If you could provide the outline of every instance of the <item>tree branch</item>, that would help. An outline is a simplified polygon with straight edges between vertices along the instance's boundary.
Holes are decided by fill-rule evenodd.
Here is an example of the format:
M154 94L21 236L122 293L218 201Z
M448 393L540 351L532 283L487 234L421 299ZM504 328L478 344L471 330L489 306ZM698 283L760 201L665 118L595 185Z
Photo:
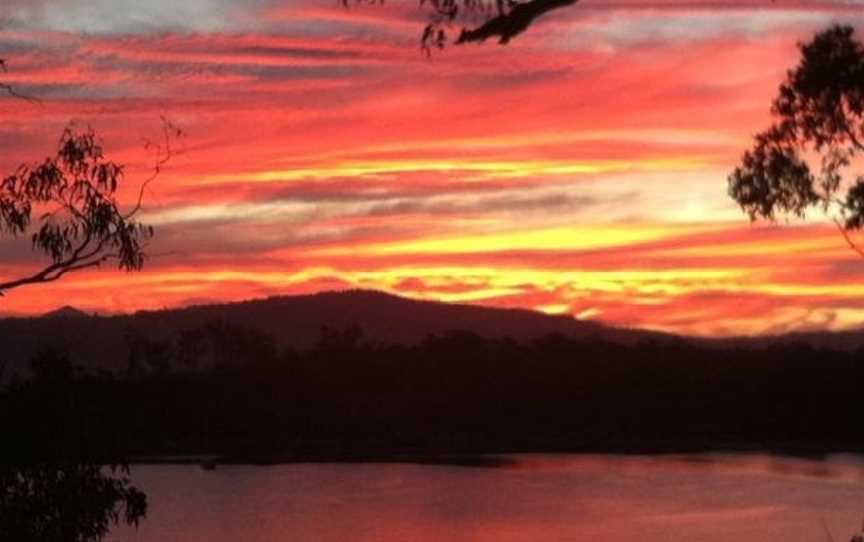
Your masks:
M67 273L70 272L93 267L98 267L103 263L112 259L116 259L120 256L112 253L104 255L95 260L89 261L66 267L54 274L46 278L45 282L49 282L57 280Z
M24 100L31 103L38 104L42 104L39 100L31 96L18 93L13 86L6 83L0 82L0 90L14 98ZM5 59L0 58L0 72L5 73L8 71L6 61Z
M474 29L463 29L455 43L459 44L471 42L481 42L493 37L498 37L499 44L505 44L528 28L537 18L550 11L575 4L579 0L532 0L515 6L505 13L500 14Z
M30 276L3 283L0 283L0 298L4 295L3 291L30 284L36 284L56 281L68 272L99 266L106 261L119 257L115 254L106 254L94 260L87 261L83 258L75 262L64 262L61 264L53 264L38 272ZM91 258L95 255L92 251L86 258Z
M116 258L116 254L107 254L92 260L104 249L106 240L102 239L93 247L89 251L85 251L92 241L92 233L88 231L85 238L67 259L52 264L29 276L0 284L0 296L4 296L4 291L28 284L35 284L55 281L70 271L92 267L100 265L109 259Z
M837 227L846 242L849 247L857 253L864 259L864 249L856 243L854 241L851 237L848 231L839 220L835 218L833 221Z
M152 174L142 183L135 206L126 214L121 213L114 195L123 167L103 159L102 150L92 130L79 134L69 128L64 132L56 158L45 159L49 167L30 169L24 166L5 188L9 193L0 202L9 205L22 202L28 206L10 219L12 226L22 223L12 234L24 233L30 223L31 202L57 207L42 216L42 227L33 234L33 246L52 257L51 264L26 276L0 283L0 295L18 286L55 281L69 272L98 266L109 260L118 259L120 269L139 270L144 259L146 242L153 234L151 228L130 219L141 209L146 188L161 172L174 155L173 138L182 136L182 131L163 117L163 141L156 144L147 142L147 149L156 149Z
M142 208L144 193L148 185L156 179L160 174L163 167L171 160L174 155L171 143L172 137L181 137L183 134L182 130L176 126L163 116L162 118L163 126L163 145L155 145L157 150L156 157L151 175L146 179L141 184L135 206L122 217L127 220L135 216ZM148 140L144 147L150 147L154 146Z

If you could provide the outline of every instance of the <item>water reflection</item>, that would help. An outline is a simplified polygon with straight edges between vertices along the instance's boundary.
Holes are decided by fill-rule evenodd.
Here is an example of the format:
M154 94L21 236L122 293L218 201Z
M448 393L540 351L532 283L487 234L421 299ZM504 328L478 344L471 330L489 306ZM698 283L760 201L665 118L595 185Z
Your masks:
M823 520L839 541L849 540L864 515L864 464L858 457L830 457L823 461L753 454L719 454L646 457L539 455L504 456L492 463L503 468L467 468L463 465L373 464L310 464L267 467L223 466L207 473L196 466L154 466L135 469L135 476L152 497L151 515L138 532L120 531L112 539L137 542L192 541L441 542L618 541L627 539L645 541L761 541L775 539L788 542L824 540Z

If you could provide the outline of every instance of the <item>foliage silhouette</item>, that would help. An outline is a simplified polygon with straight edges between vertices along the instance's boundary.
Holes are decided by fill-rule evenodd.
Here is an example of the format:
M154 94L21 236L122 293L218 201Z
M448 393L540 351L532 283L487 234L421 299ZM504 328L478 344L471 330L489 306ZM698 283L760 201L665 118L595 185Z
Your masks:
M128 466L120 460L122 456L117 437L123 422L112 415L107 398L96 399L94 395L107 384L108 376L89 375L72 365L66 355L49 349L31 360L32 379L24 382L15 382L0 394L0 425L11 438L5 440L0 456L0 540L39 542L96 542L102 539L113 525L122 522L135 526L146 513L147 504L145 495L130 483Z
M532 0L524 2L505 2L498 0L496 4L496 15L490 18L478 27L471 29L462 29L455 43L459 44L473 42L482 42L491 38L496 38L499 44L505 44L523 32L541 16L551 11L575 4L579 0Z
M17 172L0 181L0 233L15 236L25 234L31 229L34 213L39 212L38 224L31 236L33 248L47 256L52 262L39 270L22 277L0 282L0 296L10 289L29 284L52 282L71 272L99 266L109 261L115 260L121 270L133 271L140 270L144 262L146 241L153 236L153 228L137 221L136 216L142 207L144 189L154 180L171 156L171 138L182 135L178 129L163 119L163 144L156 148L157 158L151 176L142 183L137 201L128 212L121 212L116 194L124 175L124 165L105 159L102 146L91 127L80 130L73 125L66 128L60 138L56 155L36 164L20 166Z
M132 485L115 433L124 423L110 416L110 402L93 399L94 378L73 367L66 355L45 351L31 361L32 380L22 383L14 381L0 393L0 425L9 436L0 453L0 539L39 542L98 542L119 521L136 526L147 510L146 495ZM156 158L152 173L141 185L134 207L122 213L115 195L125 172L122 165L105 159L102 146L91 128L80 130L70 124L60 138L56 155L34 165L23 165L0 182L0 234L19 236L30 232L34 213L41 213L30 237L33 248L47 256L51 263L31 274L0 282L0 294L23 285L54 282L70 272L87 269L115 259L122 270L139 271L144 263L146 241L153 236L153 229L137 221L146 186L155 179L172 155L171 140L183 134L163 117L163 143L147 146L155 150ZM0 81L0 89L14 98L35 101L18 93L12 86ZM0 385L3 381L4 363L0 359ZM0 69L5 70L5 62L0 59Z
M541 16L555 10L573 5L580 0L419 0L420 6L428 9L429 21L423 30L420 41L421 49L427 54L431 54L433 49L443 49L450 40L453 44L477 43L496 38L499 44L506 44L526 30ZM459 21L472 25L478 18L484 22L471 28L462 26L455 40L451 40L451 32ZM373 3L384 0L357 0L356 1ZM343 5L348 5L350 0L342 0Z
M673 451L726 449L863 450L864 442L854 419L860 399L859 383L864 374L860 351L829 351L803 346L725 348L678 340L643 342L628 345L595 339L554 335L528 342L484 338L466 331L440 334L412 346L366 342L353 326L325 329L318 344L307 351L261 349L251 340L232 351L230 363L188 364L181 344L194 329L182 329L141 353L152 352L158 364L140 356L134 376L102 381L103 391L94 397L112 398L111 408L135 430L130 452L144 456L206 454L243 462L376 459L414 453L495 453L509 450L561 452L596 451ZM237 327L237 336L252 336Z
M864 149L864 45L855 39L853 27L836 25L820 32L808 43L800 44L801 58L798 66L788 72L786 80L780 87L771 109L775 122L766 130L756 135L753 147L744 153L739 164L728 178L729 194L753 220L760 218L774 220L780 215L790 215L802 218L812 209L819 209L831 215L849 245L864 257L864 251L851 239L850 232L864 227L864 176L848 173Z
M87 373L73 368L66 358L39 358L31 365L34 383L20 382L0 395L1 423L19 435L15 450L58 436L65 454L75 451L74 465L97 465L112 458L134 456L213 455L226 462L431 460L444 454L500 453L506 451L581 452L674 452L731 449L755 449L814 454L835 450L864 450L864 441L855 423L864 369L862 351L830 351L799 345L725 347L672 338L628 344L557 334L530 341L485 338L465 330L432 335L414 346L365 341L360 325L322 327L319 340L306 351L275 348L273 340L239 324L216 320L201 326L172 328L172 336L160 339L134 337L128 343L138 369L124 373ZM128 521L130 506L134 516L137 494L117 492L108 522ZM54 391L71 379L67 401ZM212 352L227 342L233 345L229 354ZM56 397L46 407L43 396Z

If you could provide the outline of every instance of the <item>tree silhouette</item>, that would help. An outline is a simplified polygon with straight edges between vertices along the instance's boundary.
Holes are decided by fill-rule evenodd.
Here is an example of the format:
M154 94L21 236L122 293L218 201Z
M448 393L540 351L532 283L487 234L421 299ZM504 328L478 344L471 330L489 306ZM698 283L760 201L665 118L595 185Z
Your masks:
M553 10L569 6L574 4L579 0L533 0L522 2L497 0L493 18L489 18L481 25L473 29L462 29L455 43L481 42L491 38L497 38L500 44L506 44L512 39L523 32L541 16Z
M849 245L864 257L864 250L852 240L850 233L864 226L864 177L850 172L864 149L864 46L856 40L853 27L835 25L819 33L808 43L800 45L801 59L798 66L788 72L786 80L780 87L771 109L775 122L766 130L756 135L753 147L744 153L739 164L728 178L729 193L753 220L760 218L775 220L778 215L805 217L808 211L817 209L831 216Z
M122 451L115 446L117 423L93 422L86 385L65 357L48 355L33 360L31 381L0 390L0 424L5 434L13 435L0 452L0 540L95 542L103 538L111 526L122 521L136 525L146 512L146 496L131 484ZM19 236L31 230L32 216L39 212L38 224L31 235L32 246L50 258L50 263L34 273L0 283L0 293L26 284L49 283L71 272L116 260L120 268L134 272L143 266L145 241L153 236L153 230L134 219L141 208L145 186L155 178L170 155L170 146L160 150L154 171L142 185L135 205L125 213L120 211L115 195L123 176L123 165L106 160L93 129L78 130L71 126L64 131L55 156L33 165L25 165L0 182L0 234ZM173 128L166 124L166 143L170 140ZM89 426L102 428L95 438Z
M96 542L102 539L113 525L122 522L136 526L147 510L146 496L132 484L116 432L123 422L103 412L94 420L92 397L86 392L93 378L79 374L63 354L49 353L32 360L33 379L23 384L13 383L0 391L0 428L10 437L0 451L0 540ZM106 159L101 144L92 128L67 127L60 138L56 155L36 164L20 166L16 172L0 181L0 235L20 236L28 233L34 249L48 256L50 263L30 274L0 282L0 293L25 285L52 282L71 272L93 267L115 260L121 270L139 271L144 263L146 241L153 237L153 229L135 219L141 209L145 190L172 156L171 140L183 134L163 117L163 142L146 145L155 151L156 158L151 175L141 183L135 204L124 213L117 200L117 192L124 175L124 166ZM14 98L35 101L1 80L0 91ZM5 62L0 58L0 70L5 71ZM0 360L0 385L3 366Z
M121 212L116 193L124 175L124 166L105 158L102 146L92 128L79 129L72 125L66 128L60 138L56 155L39 163L21 165L15 173L0 181L0 234L19 236L32 229L34 213L39 212L38 224L31 235L32 247L50 257L50 264L30 274L0 282L0 295L11 289L28 284L52 282L70 272L98 266L109 261L116 261L120 269L130 271L140 270L144 262L146 241L153 237L153 229L137 220L146 187L154 179L171 156L171 139L183 134L163 118L163 143L155 147L157 156L152 175L141 184L136 204L126 212Z
M451 30L460 23L474 24L473 28L462 26L453 44L459 44L484 42L488 39L497 39L499 44L505 44L523 32L541 16L551 11L576 4L578 0L419 0L420 6L429 9L429 21L421 34L421 49L429 55L433 48L443 49L450 39ZM368 2L373 3L380 0L355 0L359 2ZM484 22L478 25L474 22L479 18ZM344 5L348 5L350 0L342 0Z
M0 451L0 540L17 540L35 542L98 542L107 534L111 526L120 522L135 525L144 517L147 507L146 496L131 483L117 434L123 422L112 407L93 392L95 387L113 384L73 366L66 354L53 350L44 350L30 361L32 376L28 381L13 383L0 394L0 426L9 437Z

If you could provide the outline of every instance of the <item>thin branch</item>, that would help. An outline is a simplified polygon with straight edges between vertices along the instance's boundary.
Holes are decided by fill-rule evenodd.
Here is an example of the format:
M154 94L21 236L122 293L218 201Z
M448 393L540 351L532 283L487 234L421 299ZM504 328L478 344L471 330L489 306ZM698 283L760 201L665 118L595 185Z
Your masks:
M81 263L76 265L67 267L61 270L54 275L48 277L45 281L48 282L57 280L67 273L88 268L101 266L101 264L113 259L119 258L119 255L114 253L104 255L93 261Z
M145 191L149 184L155 180L160 174L163 168L172 158L174 154L171 144L171 138L172 134L177 137L182 136L182 131L174 125L163 116L163 137L164 141L163 146L156 146L157 150L156 158L151 175L146 179L141 184L135 206L126 214L121 216L126 220L132 218L141 210ZM145 143L145 147L152 146L149 141Z
M46 282L46 277L48 274L47 268L33 275L4 283L0 283L0 296L5 296L4 292L23 285Z
M23 100L35 104L42 105L41 101L34 97L19 93L13 86L7 83L0 82L0 90L14 98ZM0 72L5 73L7 72L7 64L5 59L0 58Z
M839 220L835 218L833 220L838 229L842 235L849 247L857 253L864 259L864 248L860 247L851 237L848 231Z
M69 258L52 264L29 276L4 283L0 283L0 296L4 296L4 291L25 285L55 281L68 272L74 270L97 266L107 260L118 256L113 254L105 255L93 261L88 261L95 257L103 250L106 240L102 239L99 243L88 252L83 252L91 242L91 233L87 237Z
M109 260L119 257L117 254L106 254L94 260L86 261L83 258L77 262L66 263L62 265L54 264L30 276L18 279L4 283L0 283L0 296L4 295L3 291L30 284L36 284L56 281L68 272L80 270L88 268L97 267ZM92 258L94 254L92 252L87 258Z
M104 247L106 240L103 238L99 243L88 252L77 253L71 257L59 267L64 268L74 265L80 262L88 260L98 255L105 247ZM86 244L79 247L79 251L83 251L86 246Z
M31 96L25 95L20 93L16 91L14 87L6 83L0 83L0 89L10 96L14 98L24 100L33 104L42 105L42 102L38 99Z

